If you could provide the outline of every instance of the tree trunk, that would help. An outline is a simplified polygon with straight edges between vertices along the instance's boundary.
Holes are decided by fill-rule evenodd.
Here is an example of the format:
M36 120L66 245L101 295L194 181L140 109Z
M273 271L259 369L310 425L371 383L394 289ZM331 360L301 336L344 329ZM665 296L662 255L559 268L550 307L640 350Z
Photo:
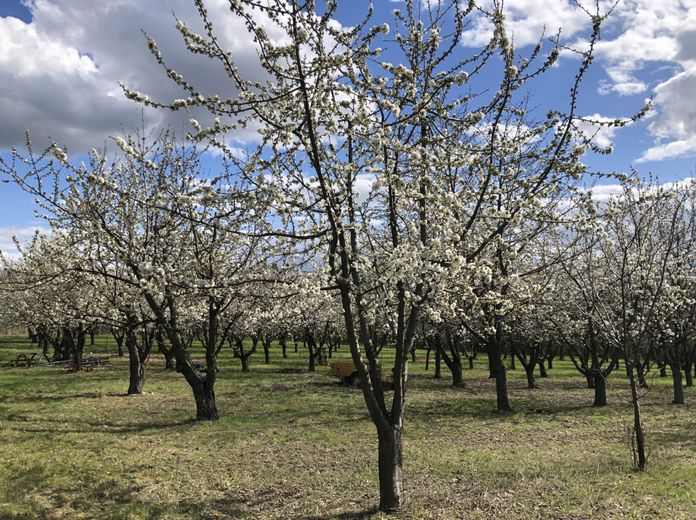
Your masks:
M543 378L547 378L548 376L543 360L540 360L538 363L540 373L540 377Z
M380 511L389 513L398 511L401 507L403 487L402 470L403 455L402 444L402 431L400 427L391 426L384 428L378 428L378 453L380 500Z
M243 353L240 357L242 372L249 372L249 365L248 356L244 354Z
M282 351L282 356L285 360L286 359L288 358L287 351L287 346L285 338L283 338L280 343Z
M689 361L685 364L684 371L686 386L688 387L692 387L693 385L693 376L692 372L693 366L693 361Z
M547 360L547 366L549 370L553 369L553 357L549 357Z
M264 364L268 365L271 363L270 358L270 341L266 341L265 339L262 341L264 353Z
M137 346L135 334L132 332L128 332L127 345L129 357L129 387L127 393L130 395L137 394L141 394L143 388L145 376L145 368L143 363L141 363L140 356Z
M472 370L474 369L474 358L472 357L468 357L469 369Z
M638 362L636 368L636 370L638 378L638 383L640 388L648 388L648 385L646 380L645 377L644 369L642 363Z
M590 389L594 389L595 387L595 381L593 376L591 372L587 370L584 374L586 378L587 388Z
M451 367L449 367L452 373L452 386L457 387L464 388L465 384L463 377L461 361L459 358L454 358Z
M675 363L670 363L670 367L672 372L673 384L674 398L671 404L684 404L684 394L683 390L682 381L681 367L678 359Z
M538 388L536 384L536 380L534 372L535 367L532 363L525 368L528 386L527 389L534 389Z
M506 370L501 360L499 364L499 368L496 374L496 383L497 405L497 411L508 412L512 410L508 399L507 385Z
M47 361L51 361L48 355L49 346L49 343L47 339L43 334L39 334L38 339L38 345L41 350L42 350L42 354L43 358Z
M657 362L659 369L659 373L660 377L667 377L666 367L666 363L662 361L657 361Z
M200 421L215 420L219 419L218 411L216 405L214 389L209 386L206 380L203 380L192 387L196 404L196 419Z
M496 381L496 391L497 411L502 412L507 412L511 410L508 398L506 369L502 359L502 332L501 325L499 322L496 327L496 334L489 337L488 347L489 365L491 371L491 375Z
M598 407L607 406L606 382L606 378L600 371L596 371L593 378L594 384L594 401L593 406Z
M426 352L425 369L424 367L425 371L427 371L429 370L429 366L431 349L428 348Z
M640 471L644 471L647 463L645 448L645 439L642 425L640 407L636 381L632 363L626 359L626 369L630 385L634 419L634 425L633 432L635 445L633 445L634 463L635 467Z
M441 374L441 356L439 351L436 347L435 352L435 369L434 378L438 379L442 377Z

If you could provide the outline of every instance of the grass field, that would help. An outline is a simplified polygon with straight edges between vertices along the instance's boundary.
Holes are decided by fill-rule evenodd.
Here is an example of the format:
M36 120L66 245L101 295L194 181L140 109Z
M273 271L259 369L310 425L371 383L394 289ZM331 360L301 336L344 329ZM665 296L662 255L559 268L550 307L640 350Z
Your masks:
M35 350L23 338L3 337L0 346L0 518L90 519L307 518L371 518L378 501L375 431L358 390L337 384L321 366L316 373L306 373L305 353L293 354L286 360L274 349L271 366L262 366L263 355L253 355L251 373L243 374L228 349L222 355L216 391L221 420L196 424L193 397L181 374L163 371L163 358L156 355L149 361L144 395L127 397L127 358L112 358L108 366L79 374L48 367L4 368L19 353ZM477 519L586 518L696 518L696 390L686 389L687 406L671 406L671 378L654 380L654 387L642 401L650 451L649 470L642 474L632 471L625 426L631 421L627 388L618 371L610 378L608 408L592 409L593 394L569 362L557 362L548 379L539 379L540 390L527 390L523 370L510 371L510 393L514 414L496 414L493 383L487 379L485 358L479 359L475 369L466 371L467 388L451 389L444 366L442 381L424 371L422 354L411 370L406 416L404 466L406 508L399 518ZM94 353L114 352L114 341L100 336ZM346 347L337 356L349 357Z

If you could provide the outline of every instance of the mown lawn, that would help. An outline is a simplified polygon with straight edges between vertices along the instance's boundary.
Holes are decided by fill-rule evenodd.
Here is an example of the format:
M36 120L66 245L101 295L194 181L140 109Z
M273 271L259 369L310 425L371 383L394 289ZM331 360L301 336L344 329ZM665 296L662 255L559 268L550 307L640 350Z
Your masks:
M221 357L217 396L222 418L214 423L195 423L193 398L181 374L163 371L163 358L156 354L149 362L144 396L127 396L127 359L112 356L109 366L77 374L50 367L6 368L18 353L36 350L23 338L3 337L0 346L0 518L90 519L305 518L311 519L383 517L373 512L378 500L375 434L359 390L338 385L321 366L316 373L307 373L304 351L282 360L279 349L272 352L272 364L264 367L262 354L253 355L251 373L243 374L227 348ZM557 362L548 379L539 379L540 390L528 390L522 369L510 372L513 414L496 414L494 388L487 376L485 357L465 373L467 388L450 388L445 367L441 381L424 371L424 354L412 366L406 417L404 468L407 506L400 518L478 519L585 518L696 518L696 390L686 389L687 406L671 406L671 379L654 378L654 388L642 399L650 451L649 471L642 474L632 471L626 429L631 420L627 388L618 370L610 379L608 408L592 409L593 394L569 362ZM101 354L115 351L114 340L101 336L92 350ZM345 346L336 356L349 357Z

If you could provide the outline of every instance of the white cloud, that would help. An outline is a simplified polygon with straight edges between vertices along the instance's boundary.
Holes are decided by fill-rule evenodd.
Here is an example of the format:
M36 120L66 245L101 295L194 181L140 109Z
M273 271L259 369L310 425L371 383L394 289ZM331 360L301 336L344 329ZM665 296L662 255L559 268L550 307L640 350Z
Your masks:
M92 0L30 0L33 19L29 24L15 18L0 18L0 112L4 118L0 130L0 149L24 145L24 130L29 128L38 144L44 144L48 134L75 152L101 145L107 137L138 126L142 107L125 99L117 84L119 80L155 99L168 100L183 96L178 87L168 80L148 52L141 28L156 38L171 65L206 93L233 93L228 79L217 64L186 52L175 26L171 10L197 30L201 23L191 0L169 0L155 4L138 0L113 0L105 3ZM696 106L692 101L696 77L696 0L622 0L608 21L596 50L598 61L608 74L599 87L600 92L627 95L655 92L655 114L649 127L659 141L640 160L658 160L692 153L696 126ZM549 37L562 27L564 40L582 45L591 24L587 15L573 0L515 0L504 3L509 28L517 47L536 43L544 30ZM231 50L245 72L260 79L256 54L241 23L230 18L227 0L208 0L206 4L224 45ZM170 125L177 131L193 116L206 126L207 115L144 110L146 125ZM479 46L488 43L492 28L483 17L475 17L462 39L465 45ZM662 82L644 74L649 64L663 66L669 77ZM236 138L247 140L254 136L251 128ZM483 9L491 9L494 0L478 1ZM601 0L603 9L614 0ZM586 1L582 3L591 9L595 1ZM270 31L273 39L282 37Z
M7 257L13 259L18 258L19 253L16 247L14 239L16 238L20 245L31 241L35 234L38 232L42 234L50 234L50 229L39 226L10 226L8 227L0 227L0 252Z
M623 189L622 185L616 184L607 184L603 185L598 185L594 186L588 190L592 193L592 199L598 202L606 202L613 198L614 198L623 194Z
M620 196L624 195L624 187L620 184L598 184L586 190L592 193L592 199L598 202L603 203ZM654 192L659 189L671 190L692 186L696 182L696 178L692 177L686 177L678 181L661 183L649 186L648 192ZM639 188L632 188L633 190L637 190Z
M504 8L507 26L516 46L520 47L536 43L544 32L549 36L554 35L561 27L566 38L587 29L588 17L586 13L577 7L572 0L517 0L504 3ZM464 33L463 44L475 47L486 45L490 39L494 28L486 17L476 17L470 28ZM477 3L482 9L490 11L493 7L493 0L485 0Z
M612 123L617 119L604 116L598 113L584 116L585 121L581 121L577 123L578 129L588 138L592 138L592 142L599 147L606 148L612 145L615 134L618 129L618 126L604 125L601 123Z
M637 159L636 163L642 163L650 161L657 161L692 156L696 155L696 136L692 136L688 138L676 140L663 144L659 144L649 148Z
M172 10L195 30L201 30L199 17L191 0L167 0L166 5L138 0L114 0L106 3L89 0L33 0L28 4L34 18L29 24L12 17L0 18L0 111L3 115L3 123L0 127L0 149L24 145L24 130L29 129L37 142L45 145L47 134L74 151L83 151L102 144L108 137L139 126L142 106L126 99L118 85L119 81L156 99L170 101L185 94L165 74L150 54L141 29L156 38L167 61L204 93L233 93L229 79L218 64L187 52L176 28ZM245 37L246 33L240 21L230 19L228 2L224 0L208 0L207 5L212 21L226 20L216 25L222 44L232 51L240 66L255 79L260 78L257 55ZM146 126L167 125L176 130L182 129L192 115L206 125L207 114L166 113L155 110L144 110ZM239 137L249 138L249 132Z
M607 73L607 78L600 82L598 90L601 94L614 94L630 96L655 92L654 112L649 129L658 141L640 157L639 161L659 160L696 154L696 106L693 102L693 94L696 90L696 0L623 0L618 3L602 29L602 37L596 46L596 59ZM586 48L590 22L586 14L570 0L522 0L504 3L508 28L518 47L535 43L545 28L548 36L561 26L564 40L580 50ZM465 35L463 44L477 46L487 43L492 31L491 25L482 17L477 17ZM490 8L493 0L482 1L483 8ZM650 67L659 69L659 75L651 76ZM600 8L605 10L611 4L600 1ZM591 10L594 2L583 2ZM562 56L571 57L573 53L564 52Z

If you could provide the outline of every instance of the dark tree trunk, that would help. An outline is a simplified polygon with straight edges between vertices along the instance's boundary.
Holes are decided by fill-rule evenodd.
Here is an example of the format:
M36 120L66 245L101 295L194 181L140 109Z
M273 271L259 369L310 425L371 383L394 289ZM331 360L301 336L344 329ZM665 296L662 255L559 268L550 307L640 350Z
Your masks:
M176 361L174 356L170 349L166 349L162 352L165 358L165 370L176 370Z
M117 335L115 335L116 343L117 341L117 346L118 356L123 357L124 355L123 346L124 336L121 334Z
M157 331L155 335L155 339L157 343L159 352L162 353L165 359L165 370L174 370L176 367L175 356L172 348L168 348L165 344L161 331Z
M430 370L429 369L429 366L431 349L427 349L426 353L425 370L426 371Z
M535 367L533 364L529 364L525 369L526 377L527 377L528 389L535 389L537 388L535 375L534 373Z
M468 357L469 369L472 370L474 369L474 358L472 357Z
M659 373L660 377L667 377L666 367L666 363L664 361L658 360L657 363L659 369Z
M242 372L249 372L249 359L247 355L242 354L240 357Z
M50 361L48 354L49 347L49 343L47 339L43 334L39 334L38 339L38 345L41 350L42 350L42 356L46 361Z
M506 370L501 360L499 364L499 368L496 374L496 385L497 407L497 411L507 412L512 410L508 398L507 383Z
M586 378L587 388L590 389L594 389L595 387L595 381L593 376L591 372L587 370L584 374Z
M638 383L640 388L648 388L648 385L645 377L644 368L642 364L643 363L638 362L636 365L636 370L638 378Z
M214 389L210 387L210 386L205 379L192 387L196 404L196 419L201 421L208 420L217 420L219 417L215 397Z
M501 324L497 324L495 335L489 337L488 347L489 365L491 369L491 375L496 381L496 401L497 411L502 412L507 412L511 410L508 398L506 369L502 359L502 333Z
M264 364L268 365L271 363L270 358L270 345L271 341L264 338L262 341L264 353Z
M93 346L95 345L95 332L94 330L90 330L89 332L90 338L90 345Z
M512 355L510 357L509 369L512 370L516 370L516 362L515 357L516 356Z
M593 406L598 407L607 406L606 382L606 378L600 371L596 371L593 376L594 386L594 401Z
M129 355L129 387L127 392L129 395L136 394L141 394L143 388L145 376L145 367L141 360L136 341L136 335L130 330L127 335L127 347Z
M384 428L378 428L378 460L379 470L380 504L379 509L383 512L396 512L401 508L403 488L402 469L403 458L402 437L402 431L400 427L391 426Z
M434 378L438 379L442 377L441 374L441 357L439 349L435 349L435 369Z
M673 404L677 404L684 405L684 394L683 390L682 381L681 367L678 359L675 363L670 363L670 367L672 372L674 397L672 403Z
M693 362L688 360L685 364L684 368L685 382L687 387L692 387L693 385L693 372L692 374L693 366Z
M549 357L547 360L547 366L549 370L553 369L553 357Z
M450 368L452 375L453 380L452 382L452 386L457 387L464 387L465 383L463 378L462 367L460 359L454 359L451 367Z
M547 378L548 376L543 360L538 361L538 365L540 373L540 377L543 378Z
M632 363L626 359L626 370L630 385L634 419L633 438L635 442L633 448L635 468L640 471L644 471L646 467L647 461L645 447L645 438L642 424L640 406L636 380Z
M461 356L457 347L456 340L454 342L448 333L442 338L438 338L436 341L436 349L440 355L440 359L445 362L452 375L452 386L457 387L464 387L465 385L463 378L462 366L461 361ZM445 345L449 345L449 349L445 349Z

